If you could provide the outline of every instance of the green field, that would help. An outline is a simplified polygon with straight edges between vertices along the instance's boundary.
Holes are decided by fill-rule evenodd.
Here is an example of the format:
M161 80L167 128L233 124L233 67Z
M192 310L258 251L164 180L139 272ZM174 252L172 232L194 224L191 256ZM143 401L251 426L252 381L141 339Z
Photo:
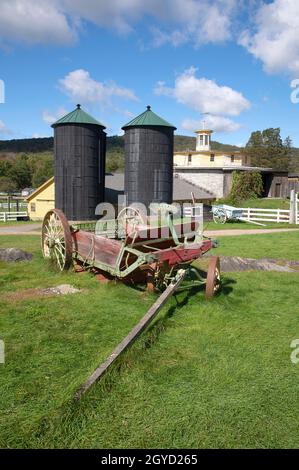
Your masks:
M298 316L299 311L298 292L299 274L250 272L225 274L222 293L210 302L205 301L202 292L182 293L170 300L155 322L100 384L95 385L81 403L74 403L72 399L75 391L99 362L106 357L154 301L156 297L120 284L100 285L91 274L57 274L41 259L38 236L17 237L0 236L1 247L17 246L34 253L33 261L15 265L0 263L0 337L6 343L6 364L0 366L0 447L113 447L178 448L279 447L299 447L298 418L299 366L290 362L290 341L299 337ZM285 233L221 238L221 245L214 253L244 256L299 259L299 234ZM19 292L28 288L53 286L67 282L83 290L79 294L45 299L33 298L22 301L18 299Z
M265 226L262 226L244 222L227 222L224 224L217 224L212 221L208 222L204 222L204 231L217 230L228 230L239 229L243 230L272 229L299 229L299 225L284 223L270 223L264 222Z
M277 209L289 209L290 207L290 202L288 199L274 198L252 198L254 199L249 199L245 200L240 203L240 207L249 208L247 207L254 208Z

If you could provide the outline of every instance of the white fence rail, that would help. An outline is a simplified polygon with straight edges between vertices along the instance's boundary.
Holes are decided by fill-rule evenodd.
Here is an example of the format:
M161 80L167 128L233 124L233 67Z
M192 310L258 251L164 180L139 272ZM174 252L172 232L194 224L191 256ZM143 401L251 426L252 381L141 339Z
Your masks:
M18 219L19 218L24 218L28 217L28 213L23 211L24 212L18 211L20 212L0 212L0 222L14 221Z
M243 213L242 217L248 221L263 222L285 223L289 223L290 219L290 210L284 209L271 209L251 208L243 209Z
M203 204L198 204L194 206L184 206L183 209L183 216L186 217L194 217L200 219L203 217Z
M0 202L0 211L2 208L3 212L4 210L8 210L10 207L10 210L19 208L20 209L27 209L28 203L23 201L18 203L14 202L10 202L10 204L9 204L6 202Z

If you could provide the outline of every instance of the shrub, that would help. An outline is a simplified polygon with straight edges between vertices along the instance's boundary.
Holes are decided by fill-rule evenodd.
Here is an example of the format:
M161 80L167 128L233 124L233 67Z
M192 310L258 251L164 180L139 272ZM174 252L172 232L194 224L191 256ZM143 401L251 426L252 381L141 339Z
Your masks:
M234 171L232 175L232 187L228 199L232 204L236 204L243 200L260 197L263 191L263 182L261 173L252 171L248 172L240 172Z

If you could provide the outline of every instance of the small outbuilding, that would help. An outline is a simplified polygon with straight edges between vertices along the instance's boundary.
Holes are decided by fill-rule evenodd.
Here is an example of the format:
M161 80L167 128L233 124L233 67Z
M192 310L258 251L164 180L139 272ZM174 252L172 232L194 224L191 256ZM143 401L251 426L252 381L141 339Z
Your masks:
M52 177L43 184L27 197L28 207L28 213L30 220L42 220L47 212L55 207L55 192L54 177Z

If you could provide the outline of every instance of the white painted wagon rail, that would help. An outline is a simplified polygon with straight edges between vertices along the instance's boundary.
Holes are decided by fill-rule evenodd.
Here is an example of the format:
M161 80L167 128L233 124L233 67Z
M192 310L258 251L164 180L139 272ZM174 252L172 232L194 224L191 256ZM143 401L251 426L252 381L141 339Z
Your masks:
M15 221L19 218L28 217L28 213L24 211L22 211L17 212L0 212L0 222Z
M251 221L262 222L285 223L289 223L290 219L290 210L286 209L273 209L251 208L242 208L242 218L249 222Z

